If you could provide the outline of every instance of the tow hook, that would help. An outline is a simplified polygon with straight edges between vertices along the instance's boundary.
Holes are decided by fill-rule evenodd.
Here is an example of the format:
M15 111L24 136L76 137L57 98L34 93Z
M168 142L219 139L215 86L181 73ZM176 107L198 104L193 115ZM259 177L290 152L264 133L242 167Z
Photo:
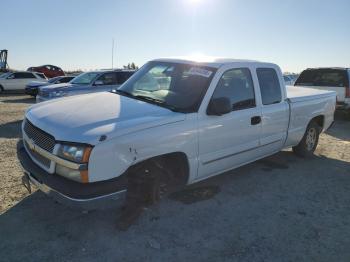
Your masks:
M24 187L28 190L29 194L31 194L32 193L30 181L28 174L24 173L24 175L22 177L22 183Z

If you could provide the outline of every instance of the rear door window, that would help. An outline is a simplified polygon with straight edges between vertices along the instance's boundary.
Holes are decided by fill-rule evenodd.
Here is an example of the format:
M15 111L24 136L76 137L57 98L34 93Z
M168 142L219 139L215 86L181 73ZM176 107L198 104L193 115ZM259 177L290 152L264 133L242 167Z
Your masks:
M257 68L257 73L263 105L268 105L273 104L280 103L282 99L281 87L279 81L277 73L273 68Z
M304 70L296 82L295 85L302 86L321 86L340 87L344 87L348 86L348 76L346 70L336 69L307 69L309 70Z

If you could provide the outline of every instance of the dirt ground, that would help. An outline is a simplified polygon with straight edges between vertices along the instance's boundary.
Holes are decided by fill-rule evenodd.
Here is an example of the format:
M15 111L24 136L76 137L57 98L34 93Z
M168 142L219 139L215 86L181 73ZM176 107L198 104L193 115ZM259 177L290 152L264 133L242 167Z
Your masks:
M20 182L21 173L15 150L17 141L20 136L20 126L24 111L34 100L25 96L9 95L0 97L0 261L191 261L350 261L350 122L338 120L329 131L321 136L320 143L314 158L307 160L300 159L288 150L190 187L163 200L157 205L145 210L140 219L125 232L119 232L116 228L116 220L120 210L113 209L99 210L87 212L66 207L53 201L38 191L28 195Z

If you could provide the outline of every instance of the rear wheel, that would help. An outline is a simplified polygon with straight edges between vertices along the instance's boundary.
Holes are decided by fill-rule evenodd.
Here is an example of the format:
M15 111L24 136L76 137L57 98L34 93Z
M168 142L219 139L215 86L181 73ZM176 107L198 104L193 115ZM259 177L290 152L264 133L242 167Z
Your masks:
M293 147L293 152L297 155L301 157L309 157L313 155L316 148L318 144L319 137L321 130L320 126L315 122L313 121L309 123L309 124L303 138L297 146Z

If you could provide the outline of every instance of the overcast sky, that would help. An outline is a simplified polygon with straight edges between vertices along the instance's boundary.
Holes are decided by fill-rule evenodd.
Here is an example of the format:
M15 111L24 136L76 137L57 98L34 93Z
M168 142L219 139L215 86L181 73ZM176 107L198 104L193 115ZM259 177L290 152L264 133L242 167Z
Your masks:
M298 72L307 67L324 66L350 66L350 0L344 0L161 0L21 0L2 1L1 8L2 31L0 35L0 49L9 49L8 62L11 68L20 69L49 63L60 66L65 70L81 69L85 70L111 67L111 59L112 39L115 38L115 63L119 67L133 61L140 66L152 58L198 54L223 57L255 59L279 64L284 71Z

